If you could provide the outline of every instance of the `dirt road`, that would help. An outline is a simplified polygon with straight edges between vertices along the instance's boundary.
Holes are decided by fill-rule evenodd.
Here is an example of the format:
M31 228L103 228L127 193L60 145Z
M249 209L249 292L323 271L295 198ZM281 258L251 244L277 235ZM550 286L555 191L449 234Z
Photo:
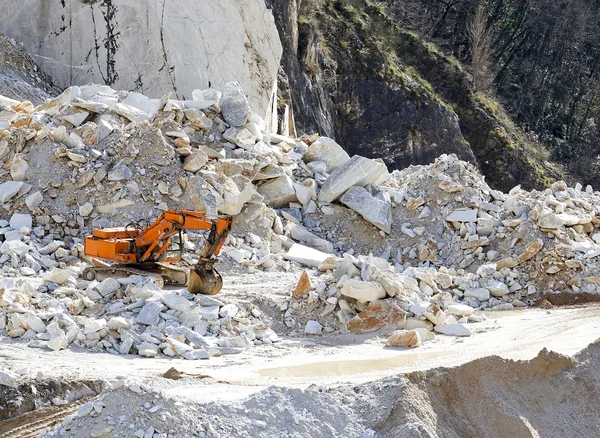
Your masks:
M25 369L27 374L35 376L40 372L49 377L76 379L144 378L157 376L172 367L188 373L208 375L219 381L242 386L291 385L321 382L365 381L400 373L434 368L455 366L481 357L496 355L511 359L531 359L543 348L566 354L572 355L600 337L600 306L551 310L529 309L520 311L488 313L488 320L482 323L470 325L474 332L470 338L458 338L439 335L416 350L384 348L385 337L370 335L343 335L307 338L287 338L277 344L255 348L240 355L225 356L204 361L191 361L163 358L145 359L135 356L119 356L73 349L57 352L28 348L23 343L6 342L0 352L0 367L9 367L14 370Z

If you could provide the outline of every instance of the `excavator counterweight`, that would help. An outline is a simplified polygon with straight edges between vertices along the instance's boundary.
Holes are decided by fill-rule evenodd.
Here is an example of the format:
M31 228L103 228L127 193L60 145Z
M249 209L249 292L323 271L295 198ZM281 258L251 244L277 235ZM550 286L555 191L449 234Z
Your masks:
M164 212L153 224L144 227L139 223L131 223L124 227L99 229L93 231L92 235L85 238L85 255L91 258L94 265L84 271L83 276L89 280L101 280L110 276L124 276L138 274L148 274L161 286L166 283L187 285L189 292L213 295L222 289L222 277L213 266L231 228L232 220L231 216L210 217L200 212L186 210L176 211L170 210ZM181 234L182 230L200 230L209 231L198 262L189 272L171 264L181 261L183 249ZM180 238L178 248L173 249L175 236Z

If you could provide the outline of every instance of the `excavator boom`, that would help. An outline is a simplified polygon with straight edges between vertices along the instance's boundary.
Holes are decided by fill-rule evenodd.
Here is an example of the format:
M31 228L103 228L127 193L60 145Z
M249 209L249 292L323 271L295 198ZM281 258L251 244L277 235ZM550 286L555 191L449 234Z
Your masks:
M210 217L200 212L185 210L176 211L170 210L162 213L153 224L143 228L139 223L133 223L121 228L94 229L93 235L85 237L85 252L86 256L111 262L110 268L116 270L115 266L123 266L122 270L132 269L155 270L159 263L162 270L169 269L167 264L181 261L181 241L179 245L179 256L168 258L166 255L172 243L172 239L184 230L192 230L209 231L197 265L191 270L187 284L190 293L217 294L222 286L222 278L213 266L231 228L232 220L231 216ZM88 268L86 278L90 278L100 269Z

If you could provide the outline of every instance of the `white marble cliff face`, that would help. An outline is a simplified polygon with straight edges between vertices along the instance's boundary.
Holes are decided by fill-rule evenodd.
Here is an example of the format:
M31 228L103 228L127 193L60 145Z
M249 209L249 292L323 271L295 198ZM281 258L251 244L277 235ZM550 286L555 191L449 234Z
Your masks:
M191 99L192 90L213 87L222 90L226 82L237 81L246 92L253 110L265 117L270 101L282 50L272 13L266 8L264 0L62 0L50 1L28 0L0 0L0 10L11 12L0 15L0 31L22 43L37 63L63 87L93 82L142 93L150 97L160 97L172 90L174 98Z

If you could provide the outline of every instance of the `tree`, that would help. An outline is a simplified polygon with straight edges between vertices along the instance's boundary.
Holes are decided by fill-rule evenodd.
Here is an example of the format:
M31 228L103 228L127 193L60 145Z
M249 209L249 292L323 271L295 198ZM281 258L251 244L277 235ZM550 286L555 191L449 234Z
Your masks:
M474 82L477 90L485 93L490 91L493 85L492 45L494 39L492 30L488 23L486 12L482 6L478 6L473 17L469 23L467 29L471 51L471 58Z

